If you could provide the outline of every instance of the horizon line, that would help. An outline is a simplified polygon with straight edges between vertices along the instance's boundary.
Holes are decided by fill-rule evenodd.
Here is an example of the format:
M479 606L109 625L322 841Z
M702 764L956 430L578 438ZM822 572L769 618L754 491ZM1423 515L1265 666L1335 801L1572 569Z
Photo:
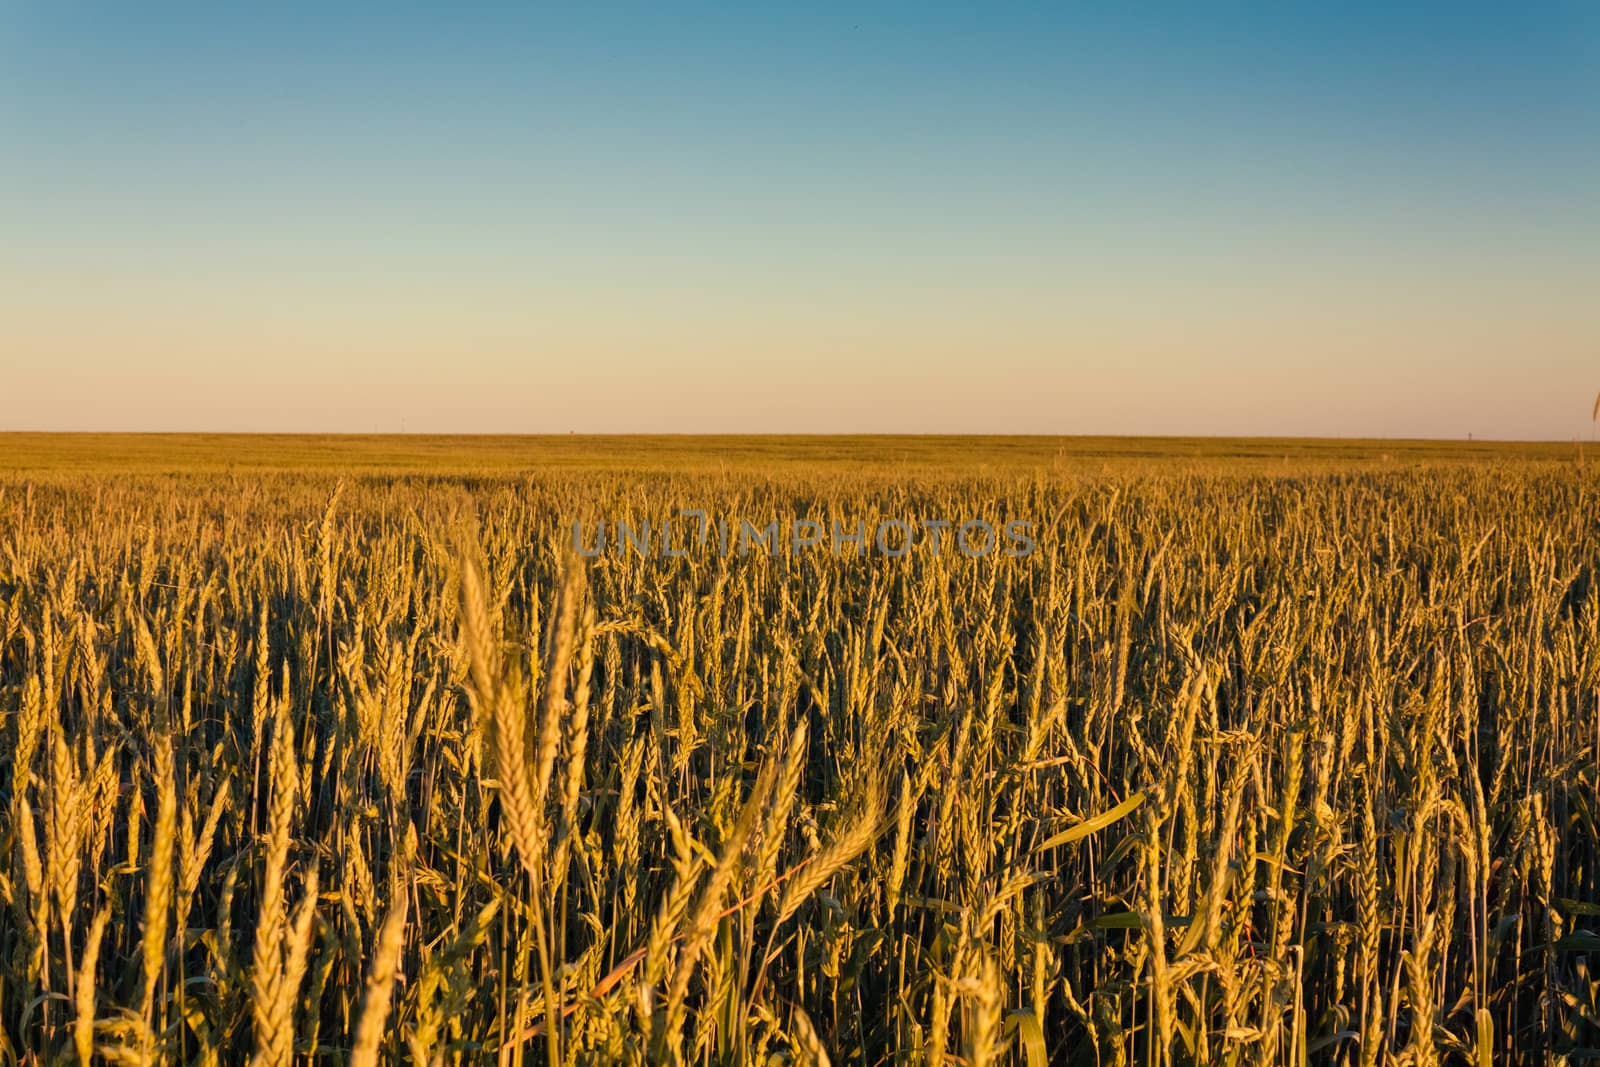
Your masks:
M1150 440L1442 443L1547 445L1600 443L1575 436L1564 438L1509 438L1466 436L1401 436L1220 433L1073 433L981 431L786 431L693 431L671 430L587 431L447 431L275 430L142 430L86 429L58 430L0 429L0 437L87 437L98 436L143 437L323 438L464 439L525 438L529 439L606 438L704 438L747 439L816 438L880 438Z

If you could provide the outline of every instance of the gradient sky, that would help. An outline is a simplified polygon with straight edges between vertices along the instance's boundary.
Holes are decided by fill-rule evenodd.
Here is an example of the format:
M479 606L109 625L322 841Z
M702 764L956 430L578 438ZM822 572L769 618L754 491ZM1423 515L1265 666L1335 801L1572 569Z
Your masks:
M792 431L1282 434L1588 439L1600 370L1600 4L1561 4L719 5L605 5L603 10L388 5L0 2L0 429L455 431Z

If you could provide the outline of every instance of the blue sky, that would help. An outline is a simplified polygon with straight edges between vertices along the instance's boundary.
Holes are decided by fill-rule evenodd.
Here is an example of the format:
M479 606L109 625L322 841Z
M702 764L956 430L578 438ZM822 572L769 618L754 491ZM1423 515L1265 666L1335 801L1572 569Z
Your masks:
M593 13L505 5L22 4L0 7L0 369L31 402L0 412L0 428L493 431L893 431L1587 437L1600 357L1600 9L1590 5L1110 5L615 6Z

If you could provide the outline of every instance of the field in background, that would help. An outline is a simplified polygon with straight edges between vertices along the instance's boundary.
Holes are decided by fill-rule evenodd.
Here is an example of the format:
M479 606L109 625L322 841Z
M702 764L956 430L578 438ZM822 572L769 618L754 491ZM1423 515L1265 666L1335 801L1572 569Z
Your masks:
M744 470L861 470L885 472L928 470L949 474L1025 473L1037 470L1100 473L1148 465L1195 465L1216 461L1235 469L1325 468L1350 464L1400 466L1419 463L1510 460L1575 461L1584 447L1578 444L1325 439L1205 438L881 436L652 436L562 435L532 436L100 434L0 433L0 472L223 472L288 471L393 473L489 473L615 470L662 472Z
M1576 1062L1600 1048L1600 471L1570 445L1012 438L317 438L0 435L0 1057L6 1062L301 1062L1384 1064ZM682 506L748 520L1023 519L1036 524L1032 555L748 553L573 558L571 522L658 522Z

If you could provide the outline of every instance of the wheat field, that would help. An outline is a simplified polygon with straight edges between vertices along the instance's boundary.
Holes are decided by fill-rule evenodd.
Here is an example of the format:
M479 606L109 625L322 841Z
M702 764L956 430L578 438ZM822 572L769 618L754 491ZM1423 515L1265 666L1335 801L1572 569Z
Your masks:
M4 1063L1275 1064L1549 1064L1600 1058L1600 475L1569 449L963 441L643 442L99 441L16 438L0 471L0 1058ZM1028 519L1037 543L1031 555L850 551L575 554L572 523L658 522L680 507L757 520Z

